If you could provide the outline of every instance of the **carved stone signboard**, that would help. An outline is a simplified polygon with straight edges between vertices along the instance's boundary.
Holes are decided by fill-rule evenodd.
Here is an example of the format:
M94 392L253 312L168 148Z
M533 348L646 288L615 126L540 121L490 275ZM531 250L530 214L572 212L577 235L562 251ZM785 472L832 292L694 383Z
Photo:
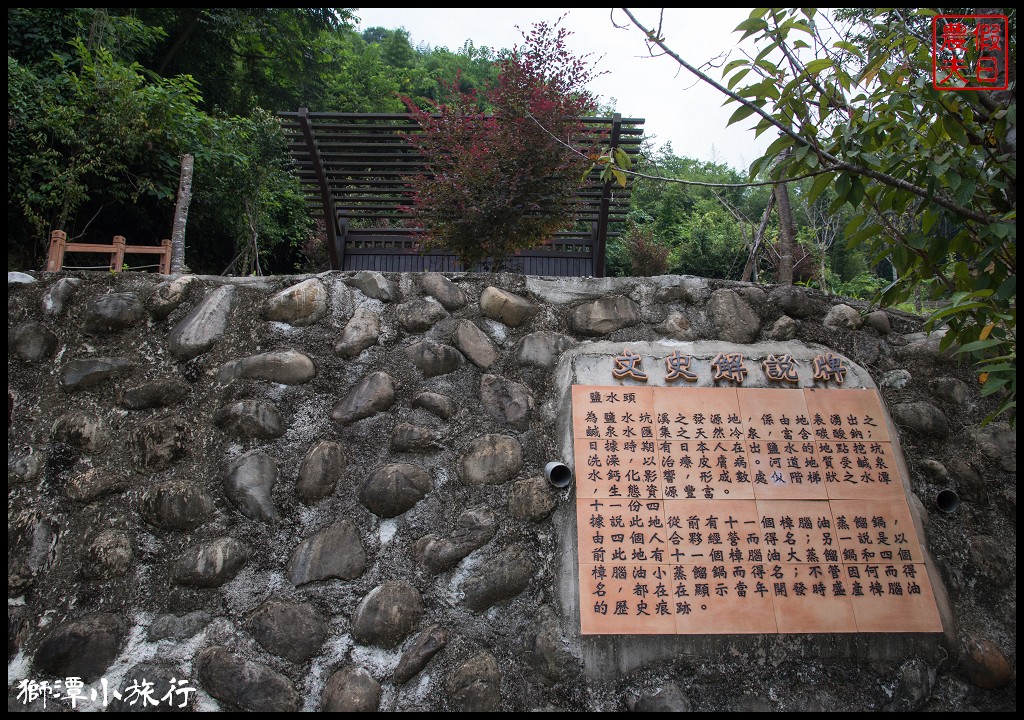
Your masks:
M573 441L576 461L578 550L581 629L583 634L686 634L942 632L942 625L904 487L904 480L877 391L869 389L698 387L682 385L674 387L573 385L572 390ZM616 370L624 375L640 369L616 358ZM677 368L684 382L686 368Z

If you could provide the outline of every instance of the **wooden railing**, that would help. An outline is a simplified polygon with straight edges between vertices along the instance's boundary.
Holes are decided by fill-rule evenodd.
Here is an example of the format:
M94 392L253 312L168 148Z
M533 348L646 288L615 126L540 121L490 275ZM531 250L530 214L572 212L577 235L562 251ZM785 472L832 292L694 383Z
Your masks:
M398 271L457 271L463 269L453 252L438 249L422 252L413 218L403 208L409 204L407 179L424 168L424 160L405 138L420 128L407 114L312 113L303 107L297 112L279 113L293 159L313 215L324 218L332 269ZM601 181L595 170L577 192L582 206L575 229L559 232L552 241L514 255L506 268L533 275L604 276L606 240L621 233L629 204L631 183L625 189ZM583 130L577 141L580 146L620 147L631 156L639 155L644 119L615 117L581 118Z
M50 272L61 271L64 267L65 253L97 253L109 255L110 260L109 269L113 272L120 272L124 265L125 254L155 254L160 255L158 267L161 274L169 274L171 259L171 241L165 238L159 246L149 246L127 245L124 236L114 236L112 245L92 243L68 243L66 232L54 229L51 233L46 270Z

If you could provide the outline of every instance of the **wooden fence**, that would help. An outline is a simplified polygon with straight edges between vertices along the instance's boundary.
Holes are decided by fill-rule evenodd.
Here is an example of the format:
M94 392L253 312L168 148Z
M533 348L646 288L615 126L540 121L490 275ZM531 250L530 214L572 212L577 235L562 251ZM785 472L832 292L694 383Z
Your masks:
M50 245L46 267L46 271L53 272L63 270L65 253L97 253L109 255L109 269L113 272L121 272L126 255L155 254L160 256L157 266L160 274L169 274L171 261L171 240L165 238L159 246L149 246L127 245L124 236L114 236L112 245L93 243L68 243L66 232L59 230L53 230L50 237Z

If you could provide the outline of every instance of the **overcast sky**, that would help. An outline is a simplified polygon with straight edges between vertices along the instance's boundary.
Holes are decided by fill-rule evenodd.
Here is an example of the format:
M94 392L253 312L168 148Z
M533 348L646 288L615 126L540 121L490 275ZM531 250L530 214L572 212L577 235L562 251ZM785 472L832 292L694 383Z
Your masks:
M676 155L726 163L744 172L776 136L768 131L755 141L751 118L726 128L726 124L736 105L722 106L723 96L688 73L669 57L650 58L642 35L621 11L615 11L614 18L619 25L630 24L629 30L615 29L608 9L417 8L357 8L360 30L375 26L406 29L414 46L422 42L456 51L468 40L500 50L523 42L517 26L527 29L537 21L553 22L564 13L568 13L562 25L575 34L569 39L570 49L578 55L592 52L598 69L609 71L590 87L606 104L614 97L617 111L625 116L646 118L645 134L655 136L659 144L670 140ZM696 67L716 58L717 67L708 74L721 81L720 69L726 61L718 57L731 52L728 59L738 58L737 35L731 31L749 14L749 9L682 9L666 8L663 34L671 48ZM658 9L638 9L633 11L648 28L657 24Z

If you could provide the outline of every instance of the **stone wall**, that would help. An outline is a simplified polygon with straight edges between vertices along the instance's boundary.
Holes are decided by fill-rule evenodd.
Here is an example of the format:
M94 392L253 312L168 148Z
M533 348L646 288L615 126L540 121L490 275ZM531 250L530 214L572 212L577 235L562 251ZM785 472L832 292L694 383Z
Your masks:
M9 274L9 562L9 708L41 709L18 698L20 682L80 677L93 687L122 688L144 677L192 709L517 710L807 710L852 709L1009 710L1015 708L1015 438L1006 425L978 426L993 405L979 396L971 368L942 353L913 316L853 307L817 292L684 277L640 279L555 279L500 275L379 274L367 272L267 278L165 277L142 274ZM932 555L953 607L940 652L873 653L871 642L823 636L727 639L706 654L679 653L623 670L585 666L587 643L559 591L565 510L574 507L572 488L556 492L541 476L545 462L565 455L559 436L558 360L595 342L693 342L708 340L739 344L796 342L841 353L869 370L897 423ZM935 496L952 488L963 502L951 513L935 509Z

